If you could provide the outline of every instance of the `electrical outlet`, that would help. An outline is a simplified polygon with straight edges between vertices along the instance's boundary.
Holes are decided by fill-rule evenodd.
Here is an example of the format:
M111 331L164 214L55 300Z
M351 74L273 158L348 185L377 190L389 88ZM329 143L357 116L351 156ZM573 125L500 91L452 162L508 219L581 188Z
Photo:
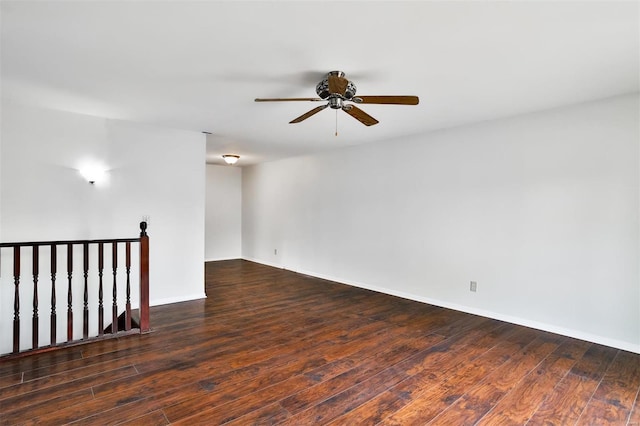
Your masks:
M277 249L274 249L274 255L277 255Z
M470 291L472 292L476 292L477 290L477 282L475 281L471 281L470 284Z

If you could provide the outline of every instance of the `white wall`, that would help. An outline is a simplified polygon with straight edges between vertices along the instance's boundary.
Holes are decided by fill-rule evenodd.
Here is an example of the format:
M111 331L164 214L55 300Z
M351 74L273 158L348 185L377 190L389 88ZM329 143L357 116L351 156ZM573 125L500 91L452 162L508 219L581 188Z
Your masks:
M18 241L137 237L139 233L138 224L144 214L150 216L150 301L152 305L205 297L203 269L204 251L205 137L201 133L146 126L141 124L58 111L20 106L3 102L2 109L0 198L1 202L0 227L3 242ZM6 268L7 257L3 251L0 334L0 342L10 342L13 294L10 268ZM80 176L77 169L87 160L103 162L110 170L105 181L91 185ZM27 272L27 281L21 287L23 325L27 324L31 314L29 268L23 260L23 270ZM48 270L41 268L41 322L48 316ZM66 310L66 295L61 288L58 297L58 314L63 315ZM59 284L64 288L64 267L59 267ZM48 340L48 330L41 325L42 340ZM24 339L29 341L30 330L25 330Z
M206 165L206 172L205 245L205 260L210 261L232 259L237 259L241 257L241 196L242 168L233 166Z
M640 352L639 210L640 206L638 96L633 95L431 133L424 135L243 168L242 235L244 258L422 301L506 320L633 351ZM469 281L478 281L478 292L469 292Z

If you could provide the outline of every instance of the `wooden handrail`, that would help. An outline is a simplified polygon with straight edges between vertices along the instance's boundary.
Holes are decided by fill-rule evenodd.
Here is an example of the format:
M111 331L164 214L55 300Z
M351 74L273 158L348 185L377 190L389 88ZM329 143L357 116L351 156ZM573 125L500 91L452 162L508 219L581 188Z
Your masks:
M140 237L137 238L130 238L108 239L73 240L45 241L24 242L20 242L0 243L0 248L13 247L27 247L53 245L65 245L70 244L75 245L87 243L89 244L104 243L111 243L115 242L119 243L128 242L140 242Z
M99 338L128 334L137 329L142 333L150 332L149 309L149 238L146 231L147 223L143 221L140 225L140 238L43 241L0 243L0 248L11 248L13 253L14 311L13 320L13 356L38 351L48 350L61 346L89 341ZM20 352L20 319L21 251L22 247L31 247L33 280L32 349ZM41 316L39 310L38 288L42 280L40 276L40 247L50 247L51 277L50 345L40 348L38 340ZM57 257L58 246L66 246L67 266L67 341L58 343L56 331L57 323L56 301ZM73 246L82 246L82 276L83 288L82 307L83 319L82 340L73 340ZM92 244L98 246L97 266L98 270L98 333L91 333L89 329L90 310L89 305L89 281L90 261L89 248ZM111 246L113 283L112 285L111 333L105 333L104 322L103 278L105 245ZM139 263L139 324L136 328L132 322L130 293L131 251L131 243L139 243L140 250ZM119 327L118 302L118 244L125 244L125 260L124 273L126 277L126 297L123 326Z

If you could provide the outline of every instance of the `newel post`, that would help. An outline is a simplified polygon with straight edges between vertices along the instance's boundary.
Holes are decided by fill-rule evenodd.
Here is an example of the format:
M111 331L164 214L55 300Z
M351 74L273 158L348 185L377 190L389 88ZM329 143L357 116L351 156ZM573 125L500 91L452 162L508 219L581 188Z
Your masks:
M146 232L147 226L147 222L143 221L140 224L140 307L140 333L146 333L150 331L149 312L149 238Z

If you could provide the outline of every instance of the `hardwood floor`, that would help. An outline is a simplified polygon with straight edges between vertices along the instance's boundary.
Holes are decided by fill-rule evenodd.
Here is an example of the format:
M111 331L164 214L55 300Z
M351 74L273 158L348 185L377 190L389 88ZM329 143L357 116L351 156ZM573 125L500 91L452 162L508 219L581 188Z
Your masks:
M68 348L57 352L0 362L0 424L83 424L192 425L196 424L373 425L471 425L521 424L640 425L640 355L506 323L397 298L239 260L206 264L207 300L154 307L151 311L152 333Z

